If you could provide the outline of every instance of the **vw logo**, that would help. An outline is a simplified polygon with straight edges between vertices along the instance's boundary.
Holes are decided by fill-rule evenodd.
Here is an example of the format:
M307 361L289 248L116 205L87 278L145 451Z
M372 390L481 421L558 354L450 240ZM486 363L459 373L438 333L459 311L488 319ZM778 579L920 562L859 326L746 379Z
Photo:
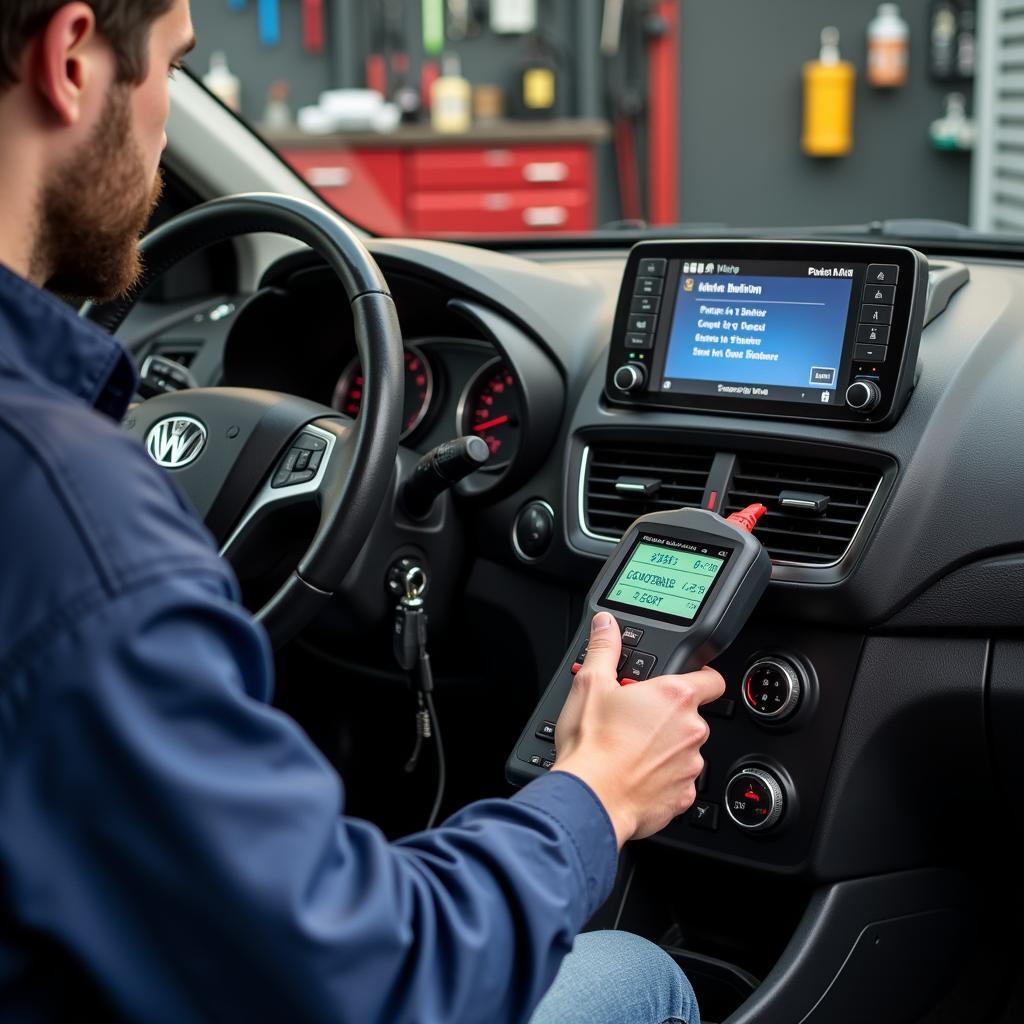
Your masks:
M207 431L204 425L194 418L179 416L161 420L152 427L146 439L146 448L153 460L163 467L174 469L182 468L192 463L200 454L205 446L207 438Z

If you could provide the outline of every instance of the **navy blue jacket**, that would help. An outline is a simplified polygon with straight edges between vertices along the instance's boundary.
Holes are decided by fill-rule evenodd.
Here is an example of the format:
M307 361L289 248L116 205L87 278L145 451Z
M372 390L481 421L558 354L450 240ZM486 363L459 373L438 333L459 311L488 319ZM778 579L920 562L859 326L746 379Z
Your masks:
M237 583L171 481L117 425L135 388L134 368L118 343L15 275L0 267L0 886L0 1020L9 1021L120 1019L149 1024L203 1021L459 1022L524 1020L549 986L578 929L609 893L617 857L611 823L590 788L570 774L552 773L507 800L484 801L465 808L438 829L390 844L373 825L344 817L344 789L335 772L293 721L271 707L272 665L266 637L239 605Z

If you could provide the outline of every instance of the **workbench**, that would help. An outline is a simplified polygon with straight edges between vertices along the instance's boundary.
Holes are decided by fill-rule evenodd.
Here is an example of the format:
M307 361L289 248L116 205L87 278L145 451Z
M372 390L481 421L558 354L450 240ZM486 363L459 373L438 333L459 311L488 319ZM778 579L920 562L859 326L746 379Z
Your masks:
M346 218L374 233L391 236L456 236L521 233L581 232L596 228L596 147L610 139L610 125L597 119L563 119L543 121L506 121L477 124L468 135L437 134L427 125L404 125L391 134L359 132L317 136L294 130L262 133L269 143Z

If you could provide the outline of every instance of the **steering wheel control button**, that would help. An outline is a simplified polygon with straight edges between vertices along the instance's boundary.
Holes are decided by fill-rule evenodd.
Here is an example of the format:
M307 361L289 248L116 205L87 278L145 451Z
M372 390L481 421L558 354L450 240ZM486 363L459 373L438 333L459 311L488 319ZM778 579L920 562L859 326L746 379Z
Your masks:
M614 386L619 390L627 393L642 389L646 380L645 370L641 366L634 364L626 364L617 369L613 377Z
M866 279L868 285L896 285L898 281L899 269L898 265L885 265L873 264L868 267Z
M295 470L300 472L308 469L310 460L311 452L303 450L298 453L295 464Z
M327 441L323 438L312 435L304 432L297 440L292 448L312 452L323 452L327 446Z
M537 730L536 733L537 738L553 741L555 736L555 722L544 721Z
M691 827L714 832L718 829L719 808L717 804L697 799L692 806L689 817Z
M535 560L543 556L549 549L553 541L555 529L555 518L553 508L545 502L535 500L523 508L516 519L513 531L513 545L520 558L527 561Z
M749 766L740 770L729 782L726 788L726 810L729 816L738 827L750 831L769 829L779 821L784 812L784 797L781 784L771 772L761 767Z
M643 636L645 630L634 627L624 627L621 632L622 644L625 647L629 647L633 648L637 647Z
M655 656L646 652L634 651L629 656L624 672L623 683L629 683L646 680L651 674L657 661Z
M746 672L742 689L742 696L745 706L756 718L772 721L779 721L791 715L798 707L803 692L799 672L792 664L781 658L771 657L758 660Z
M846 394L846 401L848 406L857 411L867 413L876 408L881 400L882 394L878 385L873 380L857 379L848 387Z

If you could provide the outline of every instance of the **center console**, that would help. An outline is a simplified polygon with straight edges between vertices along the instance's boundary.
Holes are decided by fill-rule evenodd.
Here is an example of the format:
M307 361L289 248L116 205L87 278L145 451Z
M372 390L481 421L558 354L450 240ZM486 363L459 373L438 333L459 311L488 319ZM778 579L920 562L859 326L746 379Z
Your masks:
M898 417L913 387L927 291L927 261L923 255L906 247L862 244L716 240L645 242L633 248L626 267L610 349L605 395L609 403L633 407L714 411L872 427L886 427Z

